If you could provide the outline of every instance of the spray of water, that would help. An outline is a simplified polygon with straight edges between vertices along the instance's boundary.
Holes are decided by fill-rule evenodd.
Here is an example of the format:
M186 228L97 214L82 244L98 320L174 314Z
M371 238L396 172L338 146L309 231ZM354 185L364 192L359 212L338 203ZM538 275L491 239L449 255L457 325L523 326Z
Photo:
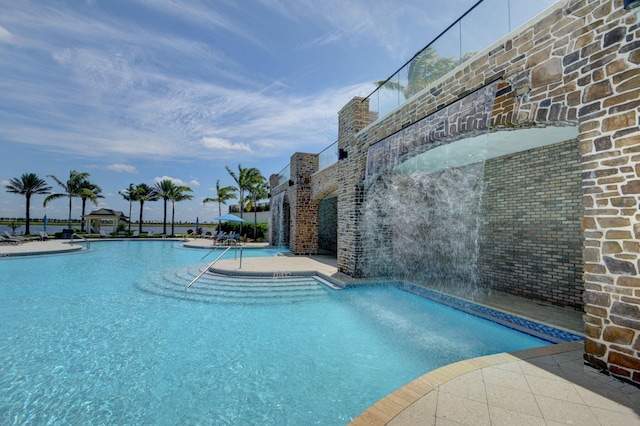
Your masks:
M477 264L481 218L480 212L483 188L483 162L463 167L446 169L434 173L392 174L382 174L369 179L366 184L362 219L363 263L362 273L366 276L389 276L417 283L441 290L464 293L470 297L475 290L478 279Z
M285 199L285 192L281 192L273 196L271 203L271 221L270 225L271 233L271 245L275 246L282 247L288 244L287 234L285 224L287 222L285 219L286 214Z

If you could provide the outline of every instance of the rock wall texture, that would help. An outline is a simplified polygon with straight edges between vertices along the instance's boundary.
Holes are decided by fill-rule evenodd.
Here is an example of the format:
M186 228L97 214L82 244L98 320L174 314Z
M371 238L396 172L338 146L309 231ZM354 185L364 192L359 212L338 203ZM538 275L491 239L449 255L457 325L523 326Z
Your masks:
M371 124L377 115L369 111L368 99L353 98L339 113L339 147L349 155L323 171L314 174L311 158L292 158L291 168L294 185L288 189L292 212L292 250L296 253L315 253L318 247L317 207L323 197L335 191L338 197L338 229L337 258L340 271L353 276L362 276L362 244L360 222L367 152L369 146L417 123L440 109L493 82L498 84L490 125L492 132L523 129L529 127L578 126L577 152L581 169L583 257L577 260L575 243L562 250L555 265L544 266L542 274L526 278L522 294L534 298L543 297L550 302L578 307L576 275L581 267L575 263L582 261L585 320L585 358L591 364L631 382L640 383L640 216L638 209L640 198L640 32L637 12L624 10L622 0L562 0L535 21L504 38L448 74L394 111ZM575 235L575 215L574 211L559 232ZM550 203L575 202L575 194L569 190ZM550 173L575 172L576 164L571 160ZM571 287L572 296L554 295L556 284ZM535 280L550 282L536 287ZM539 246L532 246L533 252L545 250ZM308 174L309 180L299 178ZM562 155L573 156L564 150Z

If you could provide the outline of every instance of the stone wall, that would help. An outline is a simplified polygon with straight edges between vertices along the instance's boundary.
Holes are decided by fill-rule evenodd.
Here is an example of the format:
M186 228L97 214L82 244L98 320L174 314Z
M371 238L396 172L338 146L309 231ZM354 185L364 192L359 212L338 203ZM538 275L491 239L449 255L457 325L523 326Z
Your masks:
M328 197L322 200L319 205L319 249L323 251L328 251L333 253L337 253L337 197Z
M290 178L293 184L288 190L287 194L290 204L290 218L291 228L289 237L290 239L290 248L293 253L299 255L318 254L318 203L312 202L311 193L311 175L318 170L318 154L296 153L291 157L291 169Z
M416 122L491 82L499 81L491 122L491 131L524 129L528 127L579 126L579 151L582 163L585 310L586 334L585 345L587 361L625 379L640 383L640 231L638 207L640 200L640 33L637 13L624 10L622 0L562 0L529 26L509 35L448 74L394 111L369 126L373 114L368 109L368 99L353 98L339 113L339 147L349 153L347 158L340 161L324 174L323 186L338 186L338 267L340 271L353 276L361 274L359 261L362 251L360 217L367 150L369 146ZM308 194L314 190L302 186L292 209L299 218L291 220L303 235L296 238L295 249L300 253L317 251L317 208L319 201ZM542 274L536 279L545 280L554 279L553 274ZM299 214L296 210L309 209Z
M482 200L481 215L483 221L480 232L481 245L478 265L481 281L485 286L512 294L561 306L581 309L583 305L582 257L583 241L581 222L583 211L581 204L581 164L576 139L488 160L485 164L484 179L486 186Z

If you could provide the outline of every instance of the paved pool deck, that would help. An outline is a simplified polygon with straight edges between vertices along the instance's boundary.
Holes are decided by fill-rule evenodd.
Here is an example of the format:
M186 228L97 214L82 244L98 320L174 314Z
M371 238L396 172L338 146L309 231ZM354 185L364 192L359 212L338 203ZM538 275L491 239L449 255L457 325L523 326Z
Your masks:
M439 368L416 379L378 401L354 419L350 424L359 426L370 425L474 425L611 425L640 426L640 388L611 377L584 365L582 342L572 342L510 353L504 353L466 360ZM335 258L328 256L276 256L265 258L244 258L240 267L239 259L218 261L214 268L230 274L246 273L267 275L318 272L323 275L345 282L358 282L338 272ZM480 303L500 309L510 306L512 313L576 332L582 333L582 320L579 312L544 305L508 295L494 294L485 297ZM17 245L0 244L0 257L70 252L82 249L85 243L56 240L32 241ZM185 246L204 250L213 248L211 241L204 239L183 240ZM264 247L264 244L250 244L242 247Z

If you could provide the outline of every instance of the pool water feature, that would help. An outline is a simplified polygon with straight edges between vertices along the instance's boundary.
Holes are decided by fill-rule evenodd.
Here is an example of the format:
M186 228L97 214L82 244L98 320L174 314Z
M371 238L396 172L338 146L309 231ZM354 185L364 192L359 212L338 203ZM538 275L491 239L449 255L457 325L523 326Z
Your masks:
M0 418L3 424L41 423L60 424L304 424L343 425L383 396L424 373L451 362L482 355L546 345L544 341L387 285L334 291L310 278L294 284L308 287L314 297L299 300L289 294L277 295L268 292L269 303L255 303L261 294L252 294L250 302L206 296L201 300L156 294L145 287L152 280L185 281L207 263L199 249L183 249L170 242L97 242L89 252L24 258L0 258L0 331L3 337L0 349ZM196 283L194 290L203 291L209 283Z

